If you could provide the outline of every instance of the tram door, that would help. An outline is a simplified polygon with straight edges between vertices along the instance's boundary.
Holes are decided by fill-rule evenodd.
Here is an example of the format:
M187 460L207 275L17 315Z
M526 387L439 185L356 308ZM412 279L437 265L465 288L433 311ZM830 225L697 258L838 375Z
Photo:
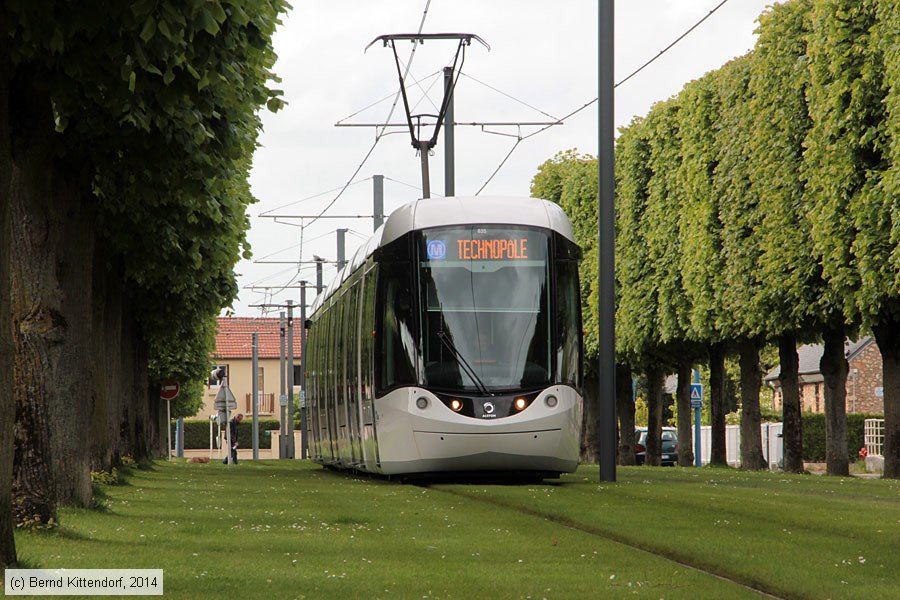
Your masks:
M348 303L350 294L345 291L341 296L339 305L340 311L336 331L338 337L339 359L336 366L339 370L338 385L338 400L336 415L338 427L338 455L342 464L347 465L349 437L347 430L347 418L346 414L347 406L348 373L347 368L348 341L347 337Z
M362 458L368 469L375 470L380 463L374 417L374 354L375 310L376 268L372 267L366 272L362 284L360 329L360 385Z
M335 420L334 416L337 399L338 379L338 371L336 367L337 359L337 340L335 324L338 319L337 309L338 305L332 304L327 313L328 325L328 341L327 346L328 350L327 371L328 375L327 388L327 399L324 412L327 444L327 452L330 462L337 462Z
M348 306L347 331L348 349L347 360L348 378L347 401L347 415L349 442L350 464L355 465L359 463L360 457L359 394L359 291L360 287L358 279L353 285L348 295Z
M317 386L317 377L318 373L316 339L314 335L310 344L310 334L314 331L310 328L306 333L307 337L307 355L301 358L309 365L305 373L306 397L307 407L304 415L307 420L307 432L308 438L307 445L310 459L315 459L320 456L317 439L319 434L317 408L318 397ZM309 425L314 422L314 426Z
M336 320L334 329L336 338L335 346L337 351L335 364L336 374L336 401L333 413L336 436L336 457L342 464L346 464L346 453L345 449L347 444L346 423L346 389L347 385L346 360L347 342L346 337L347 295L345 291L338 300L335 316Z

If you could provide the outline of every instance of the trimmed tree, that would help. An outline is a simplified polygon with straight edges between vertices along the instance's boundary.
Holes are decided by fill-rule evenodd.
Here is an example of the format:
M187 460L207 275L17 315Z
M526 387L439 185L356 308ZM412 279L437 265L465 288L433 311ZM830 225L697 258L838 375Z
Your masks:
M812 341L818 330L818 295L824 284L821 278L821 268L814 258L807 218L804 181L798 177L803 161L803 142L811 126L806 97L810 84L806 50L811 4L808 0L797 0L772 7L760 17L759 38L754 52L749 85L751 94L752 134L749 139L749 175L760 215L755 231L761 250L758 260L760 277L765 284L759 290L766 334L778 342L781 368L780 375L783 403L784 471L797 473L803 472L800 391L798 369L797 340Z
M825 378L826 430L826 459L829 474L848 475L849 459L846 442L846 377L848 370L844 356L844 343L847 336L853 334L860 319L860 304L872 309L870 282L874 280L880 258L887 256L882 247L886 213L879 209L877 172L884 170L884 149L883 60L871 38L879 2L873 0L851 3L824 0L813 3L812 25L807 52L810 66L809 109L813 124L805 140L804 169L814 254L820 263L827 286L821 292L825 349L820 370Z
M90 499L90 463L114 463L121 455L152 456L160 451L161 420L155 382L176 372L148 372L148 361L170 371L174 361L163 352L167 345L181 346L188 359L175 369L201 378L200 359L209 348L208 322L236 293L233 266L245 249L246 207L252 201L246 179L260 121L255 113L261 104L278 109L277 91L268 89L274 57L270 40L284 3L276 0L240 5L211 1L174 7L166 3L25 3L9 8L3 23L10 40L8 101L4 105L24 116L12 137L25 143L20 155L22 178L11 182L17 214L29 227L17 231L14 273L16 335L19 342L17 396L22 398L16 449L39 456L35 464L50 464L52 476L39 483L30 476L23 497L36 498L42 521L50 518L58 500L84 504ZM112 342L96 369L73 369L106 344ZM58 374L75 370L94 376L74 387ZM87 429L88 414L99 417L94 432ZM31 464L17 459L17 473L25 474ZM51 240L37 253L28 252L43 239ZM76 281L80 295L71 294Z
M735 339L741 367L741 464L744 469L758 470L766 467L762 451L759 398L761 379L759 363L759 351L764 341L763 329L764 311L758 300L763 286L757 266L761 252L758 238L753 234L759 225L760 213L757 206L758 199L750 185L747 144L752 136L749 86L752 57L746 56L732 61L717 72L720 112L717 121L719 160L713 175L713 184L719 198L719 217L722 222L724 281L720 293L723 306L719 328L727 338Z
M680 267L684 284L684 292L689 304L689 321L688 338L703 346L709 361L710 377L708 399L711 418L711 464L725 465L724 350L720 324L725 317L720 292L724 285L724 269L722 247L722 223L719 217L720 198L713 184L713 178L720 160L716 127L721 112L720 97L717 89L716 72L688 84L683 91L683 105L690 108L680 112L680 123L682 158L678 173L678 183L683 195L679 233L682 240L682 257ZM679 435L679 448L684 448L684 440ZM679 404L679 417L683 410Z

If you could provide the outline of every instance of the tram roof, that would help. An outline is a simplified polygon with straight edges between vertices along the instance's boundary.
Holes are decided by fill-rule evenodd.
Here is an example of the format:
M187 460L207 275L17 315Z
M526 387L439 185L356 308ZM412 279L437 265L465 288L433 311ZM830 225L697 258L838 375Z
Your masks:
M311 314L379 247L386 245L411 231L447 226L481 224L541 227L554 231L575 243L572 225L563 210L556 204L547 200L524 197L442 197L417 200L397 208L366 243L359 247L347 264L335 277L324 292L317 297L311 308Z

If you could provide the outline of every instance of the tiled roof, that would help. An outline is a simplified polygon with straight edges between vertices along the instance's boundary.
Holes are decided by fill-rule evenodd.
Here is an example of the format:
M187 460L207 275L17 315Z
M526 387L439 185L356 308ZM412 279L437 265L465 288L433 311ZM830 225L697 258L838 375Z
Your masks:
M252 358L252 336L254 332L258 333L258 357L263 358L280 358L280 318L270 318L218 317L217 321L218 329L216 337L216 348L213 358ZM302 324L299 318L294 318L294 359L299 358L301 349L300 334L300 328Z

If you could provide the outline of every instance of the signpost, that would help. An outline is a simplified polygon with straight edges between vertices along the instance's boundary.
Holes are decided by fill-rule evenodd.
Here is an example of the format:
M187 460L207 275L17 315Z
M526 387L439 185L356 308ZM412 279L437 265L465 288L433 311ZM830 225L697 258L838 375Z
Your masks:
M214 407L220 414L220 422L224 422L226 430L226 464L232 465L232 443L229 411L236 410L237 406L237 402L235 397L228 386L227 377L222 380L214 402Z
M159 398L167 401L167 459L171 460L171 450L172 446L171 441L171 401L177 397L180 391L180 386L178 382L170 379L162 381Z
M226 383L222 383L214 401L214 407L217 411L236 410L237 406L236 398L229 388L228 388Z
M695 430L694 434L695 442L695 467L701 467L701 417L703 390L703 385L697 382L699 379L699 372L695 370L694 373L695 383L691 383L691 406L694 410L695 424Z

